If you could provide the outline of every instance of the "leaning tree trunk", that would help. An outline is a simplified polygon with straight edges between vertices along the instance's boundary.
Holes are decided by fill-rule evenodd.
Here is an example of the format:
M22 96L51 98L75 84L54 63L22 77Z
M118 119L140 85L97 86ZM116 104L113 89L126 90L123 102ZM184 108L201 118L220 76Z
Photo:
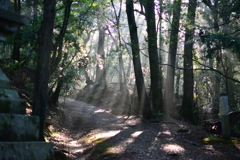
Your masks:
M62 59L63 53L62 49L64 44L63 45L64 38L67 28L70 15L71 11L71 6L73 2L72 0L66 0L64 6L65 4L64 16L62 25L60 31L59 35L56 37L55 41L56 41L53 48L53 55L51 56L50 71L50 76L52 75L58 66L60 62Z
M57 82L57 86L51 98L53 104L56 105L57 105L61 90L64 83L64 81L66 78L62 72L61 72L59 77L58 78ZM67 61L66 63L68 57L68 53L66 53L65 52L64 57L62 61L61 67L65 69L66 65Z
M43 18L41 26L41 33L39 43L39 47L38 62L36 70L36 76L34 86L33 110L33 115L39 116L40 118L40 125L39 140L45 141L44 140L44 128L45 122L46 112L48 97L48 92L49 70L49 62L51 51L52 37L53 29L55 14L55 10L56 0L44 0L44 9Z
M166 81L165 96L165 105L164 107L166 115L171 116L175 116L176 114L176 109L174 105L173 98L174 100L174 84L175 68L176 58L178 42L179 25L181 8L181 0L174 0L173 17L172 22L170 39L169 52L168 58L167 75Z
M192 61L193 55L193 43L192 38L194 34L195 28L195 13L197 4L197 0L190 0L189 3L187 17L187 23L185 36L184 53L184 74L183 97L182 108L181 106L180 114L186 119L190 121L194 124L197 124L196 117L194 114L194 91L193 93L194 88L194 84L193 65L193 59Z
M126 9L128 21L129 30L130 32L131 44L133 59L133 63L134 67L135 77L137 89L139 104L141 109L143 109L142 115L143 117L143 119L150 119L152 116L152 112L149 104L148 99L146 92L143 75L141 67L140 55L139 53L140 49L139 48L139 44L137 30L134 13L133 0L127 0L126 3Z

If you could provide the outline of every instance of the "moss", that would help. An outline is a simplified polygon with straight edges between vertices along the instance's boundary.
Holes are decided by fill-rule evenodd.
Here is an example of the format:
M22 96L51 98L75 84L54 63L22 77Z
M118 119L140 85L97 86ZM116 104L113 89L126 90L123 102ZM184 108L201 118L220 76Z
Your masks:
M223 139L216 136L209 136L211 137L204 138L203 141L205 143L219 143L234 144L240 144L240 141L234 140Z
M105 140L106 142L106 138L99 138L95 140L94 139L93 144L95 144L96 145L104 142Z
M91 138L96 135L92 133L89 133L85 136L88 140L88 138Z
M171 130L176 131L177 131L181 129L180 127L175 127Z
M104 158L113 157L115 153L113 150L112 150L108 148L112 146L111 145L107 140L107 138L98 138L98 134L94 134L90 133L88 135L87 133L85 140L82 142L89 143L90 143L94 145L94 147L90 150L91 156L90 160L95 160Z
M114 157L115 153L113 150L109 150L105 151L102 153L98 155L94 158L93 159L93 160L104 159L112 159Z
M120 114L118 110L112 110L112 112L111 113L115 115L120 115Z
M113 155L114 153L114 151L108 148L112 145L110 143L106 142L106 138L100 138L93 141L93 142L96 146L91 150L91 154L95 156L94 157L93 160L96 160L104 157L108 157Z

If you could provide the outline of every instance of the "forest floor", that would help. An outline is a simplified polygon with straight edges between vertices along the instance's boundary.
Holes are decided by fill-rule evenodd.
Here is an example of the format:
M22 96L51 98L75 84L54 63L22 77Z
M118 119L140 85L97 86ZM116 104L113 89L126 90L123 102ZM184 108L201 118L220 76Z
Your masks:
M240 141L236 138L231 138L231 140L223 140L217 137L216 135L208 133L199 126L195 126L179 120L170 119L166 119L159 123L142 122L141 119L134 116L127 116L113 115L110 111L103 108L96 107L92 105L72 99L67 98L60 100L60 108L61 112L53 113L55 117L50 126L51 136L47 138L49 141L54 142L56 150L58 150L66 155L71 159L78 160L103 160L108 159L113 160L163 160L167 159L196 160L234 160L240 159Z

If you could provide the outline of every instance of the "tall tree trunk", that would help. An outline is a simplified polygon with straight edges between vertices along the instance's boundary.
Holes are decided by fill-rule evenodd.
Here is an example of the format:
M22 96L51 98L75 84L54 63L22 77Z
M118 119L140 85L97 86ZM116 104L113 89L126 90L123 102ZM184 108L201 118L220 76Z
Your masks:
M48 93L49 69L49 62L51 51L52 37L54 22L55 14L55 10L56 0L44 0L44 7L43 18L41 26L41 30L39 44L38 62L36 70L36 76L34 86L33 110L33 115L39 116L40 118L40 123L39 140L45 141L44 140L44 128L46 113L47 104L48 96L47 98Z
M179 95L180 91L180 82L181 72L182 71L178 70L176 72L176 90L175 91L176 95L175 93L176 97L175 98L179 97L180 93ZM179 61L180 60L176 59L176 66L178 69L179 65L179 63L178 65Z
M34 0L33 3L33 8L34 16L38 16L38 10L39 0Z
M218 73L214 73L215 76L213 78L213 99L212 103L213 103L212 107L212 111L213 117L216 117L216 119L219 115L220 98L220 91L221 77ZM213 11L214 23L213 21L215 33L218 33L219 31L219 16L217 12L213 9L211 10ZM220 70L221 66L220 68L221 57L220 56L222 51L220 49L216 51L216 64L217 70ZM216 2L215 0L214 5L217 9L218 4L217 0ZM213 68L213 64L212 62L212 66ZM218 45L220 45L219 43ZM212 61L214 61L213 59Z
M174 4L173 11L173 17L172 22L170 39L169 52L168 58L167 75L166 81L165 96L165 103L164 107L166 115L171 116L176 116L177 111L174 105L173 98L174 100L174 84L175 68L176 58L178 42L179 25L181 8L181 0L174 0L173 6Z
M163 92L162 91L164 87L163 86L163 69L161 63L162 65L163 59L163 55L165 54L162 54L163 44L164 40L163 42L162 29L162 22L163 6L163 0L159 0L159 6L160 10L159 15L159 27L158 25L159 31L159 35L158 54L160 66L159 67L159 85L160 91L158 92L162 92L160 94L161 99L160 100L160 111L163 112L164 110Z
M131 44L133 59L134 70L136 83L138 96L139 104L141 109L143 109L142 112L143 119L150 119L152 116L152 112L149 104L148 99L146 92L143 75L141 67L139 43L137 31L137 27L136 25L134 13L133 0L127 0L126 3L126 9L128 21L129 30L130 32Z
M220 102L220 94L221 90L220 92L221 86L221 77L218 73L214 73L214 76L212 82L213 80L213 97L212 101L213 105L212 106L212 113L213 117L218 118ZM220 61L220 57L219 55L221 51L217 51L218 53L217 52L216 63L216 69L219 70L221 69L220 65L221 59ZM210 66L213 67L213 66L214 65ZM212 60L213 61L216 59Z
M117 12L117 11L114 4L113 0L111 0L112 5L114 9L114 12L116 20L116 24L118 36L118 41L114 39L115 38L111 35L111 37L112 37L114 41L116 46L116 50L118 51L119 69L119 76L120 90L123 91L123 90L127 91L126 88L127 87L126 84L126 79L125 75L123 59L121 49L122 44L121 41L120 26L120 20L122 8L122 0L120 0L120 5L118 13ZM110 35L111 34L110 32L109 30Z
M95 82L99 82L98 83L103 85L106 86L106 79L105 62L104 64L105 58L104 46L105 40L105 30L101 23L100 22L99 20L98 26L99 32L98 47L96 57L97 61L96 70L96 78Z
M197 124L196 118L194 114L194 84L193 65L193 59L192 61L193 55L193 43L192 38L194 34L195 28L195 13L197 4L197 0L189 0L188 10L187 17L186 31L185 35L184 52L184 73L183 98L182 106L180 112L181 115L186 119L190 121L194 124Z
M151 97L153 112L155 113L162 112L163 110L162 104L159 102L162 102L162 92L160 86L160 76L159 61L157 43L157 34L156 30L155 13L155 5L154 0L150 0L146 1L140 0L141 4L144 6L146 13L147 28L148 38L148 47L149 59L150 67L151 87Z

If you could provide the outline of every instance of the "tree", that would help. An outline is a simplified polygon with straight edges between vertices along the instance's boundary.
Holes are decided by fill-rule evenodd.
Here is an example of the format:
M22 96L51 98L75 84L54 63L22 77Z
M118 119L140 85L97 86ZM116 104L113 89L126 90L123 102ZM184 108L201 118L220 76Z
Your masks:
M57 79L57 80L56 84L57 83L55 91L51 94L53 95L49 95L51 96L51 103L55 104L53 105L57 105L57 104L60 94L64 81L65 77L66 78L63 73L63 71L61 71ZM64 53L64 54L63 58L64 57L61 64L61 68L64 69L65 69L66 65L66 62L68 57L68 53Z
M208 0L203 0L204 4L210 9L212 19L207 19L209 24L213 26L203 31L206 33L200 35L202 42L206 44L207 48L207 58L209 59L210 65L213 69L216 65L216 70L220 71L224 73L225 77L224 87L221 87L222 78L217 72L210 78L213 83L212 96L211 94L212 100L212 114L217 118L219 111L219 96L220 92L227 92L229 96L229 100L230 108L236 108L237 104L236 105L234 97L236 97L236 91L234 94L233 87L235 85L233 81L228 79L233 79L234 75L232 73L234 72L234 68L232 68L232 65L228 66L232 61L229 55L234 55L234 49L237 43L236 38L234 33L238 33L235 29L236 25L233 23L235 18L234 14L239 13L239 9L240 3L239 1L234 0L230 2L227 0L219 1L221 0L215 0L212 2ZM209 30L213 30L211 34ZM236 42L234 43L228 43L230 42Z
M193 59L192 61L193 55L193 41L192 41L195 29L195 14L196 10L197 2L196 0L190 0L188 6L187 20L185 29L186 29L184 45L184 76L183 95L183 99L181 108L180 113L183 117L190 121L194 124L196 124L196 118L194 115L194 91L193 93L194 88L194 84L193 65Z
M163 50L163 45L164 39L162 31L163 24L163 20L162 15L164 10L163 9L163 0L159 0L159 18L158 23L159 21L158 26L159 36L158 41L159 39L158 44L158 52L159 64L160 64L164 63L163 62L163 58L164 52L162 52ZM160 82L159 80L159 85L160 91L159 89L161 99L159 100L160 102L160 112L164 113L164 106L163 93L162 91L164 87L163 86L163 67L160 65L159 68L159 76L160 76L159 78Z
M149 62L150 66L151 88L151 98L153 111L154 113L161 112L163 111L162 102L162 92L160 86L161 82L159 62L158 52L157 43L157 34L156 30L155 13L155 5L154 0L146 0L148 1L141 0L140 3L144 6L146 13L145 13L147 24L147 30L148 36L147 40L148 44Z
M69 23L70 14L71 10L71 6L73 1L69 0L66 0L64 3L64 16L62 24L60 29L60 33L56 36L53 52L53 54L50 60L50 76L53 75L54 71L55 73L57 68L58 67L60 62L62 61L61 65L62 66L60 67L65 69L65 65L68 56L67 53L63 53L64 40L67 29L67 27ZM58 99L64 82L65 76L64 78L62 71L58 76L56 81L49 91L49 98L52 104L57 105ZM53 89L56 84L56 88L54 92Z
M149 104L148 99L146 92L144 80L141 68L140 53L138 36L137 32L137 28L135 20L133 2L133 0L127 0L126 3L126 10L127 14L129 31L130 31L131 47L132 51L133 59L134 70L136 83L138 96L139 104L139 108L144 110L142 114L144 119L150 119L152 116L152 112Z
M110 31L109 32L109 33L113 39L114 42L116 46L116 50L118 51L119 70L119 76L120 90L125 91L127 89L126 84L125 72L124 68L123 57L123 51L121 50L122 44L121 40L120 25L120 19L122 11L122 0L120 0L120 5L118 13L117 12L116 8L113 2L113 0L111 0L112 7L114 8L114 13L116 21L115 25L117 29L117 40L115 39L114 38ZM127 93L128 95L128 92Z
M46 113L48 96L47 98L48 93L49 69L49 62L51 51L52 37L54 22L55 14L55 10L56 0L50 0L52 1L44 0L43 5L44 8L43 13L43 18L41 26L41 30L40 35L38 53L38 62L36 70L36 77L34 85L34 89L33 108L33 115L39 116L40 120L40 123L39 140L44 141L44 129Z
M62 51L63 47L64 43L63 45L64 38L67 28L70 15L72 2L74 2L71 0L68 0L64 1L64 16L62 24L60 29L60 33L57 35L54 46L53 54L51 59L50 74L51 76L56 69L61 60L63 55Z
M106 78L105 61L105 54L104 50L105 36L105 27L103 23L101 22L99 18L98 19L98 29L99 33L98 46L96 56L97 61L96 70L96 78L95 82L99 82L98 83L103 85L106 86Z
M174 116L176 115L176 108L174 108L174 101L173 103L174 95L174 84L175 68L176 58L178 42L179 25L180 21L181 4L181 0L174 0L173 7L173 15L171 27L169 50L168 58L167 75L166 81L165 96L165 112L167 115Z

